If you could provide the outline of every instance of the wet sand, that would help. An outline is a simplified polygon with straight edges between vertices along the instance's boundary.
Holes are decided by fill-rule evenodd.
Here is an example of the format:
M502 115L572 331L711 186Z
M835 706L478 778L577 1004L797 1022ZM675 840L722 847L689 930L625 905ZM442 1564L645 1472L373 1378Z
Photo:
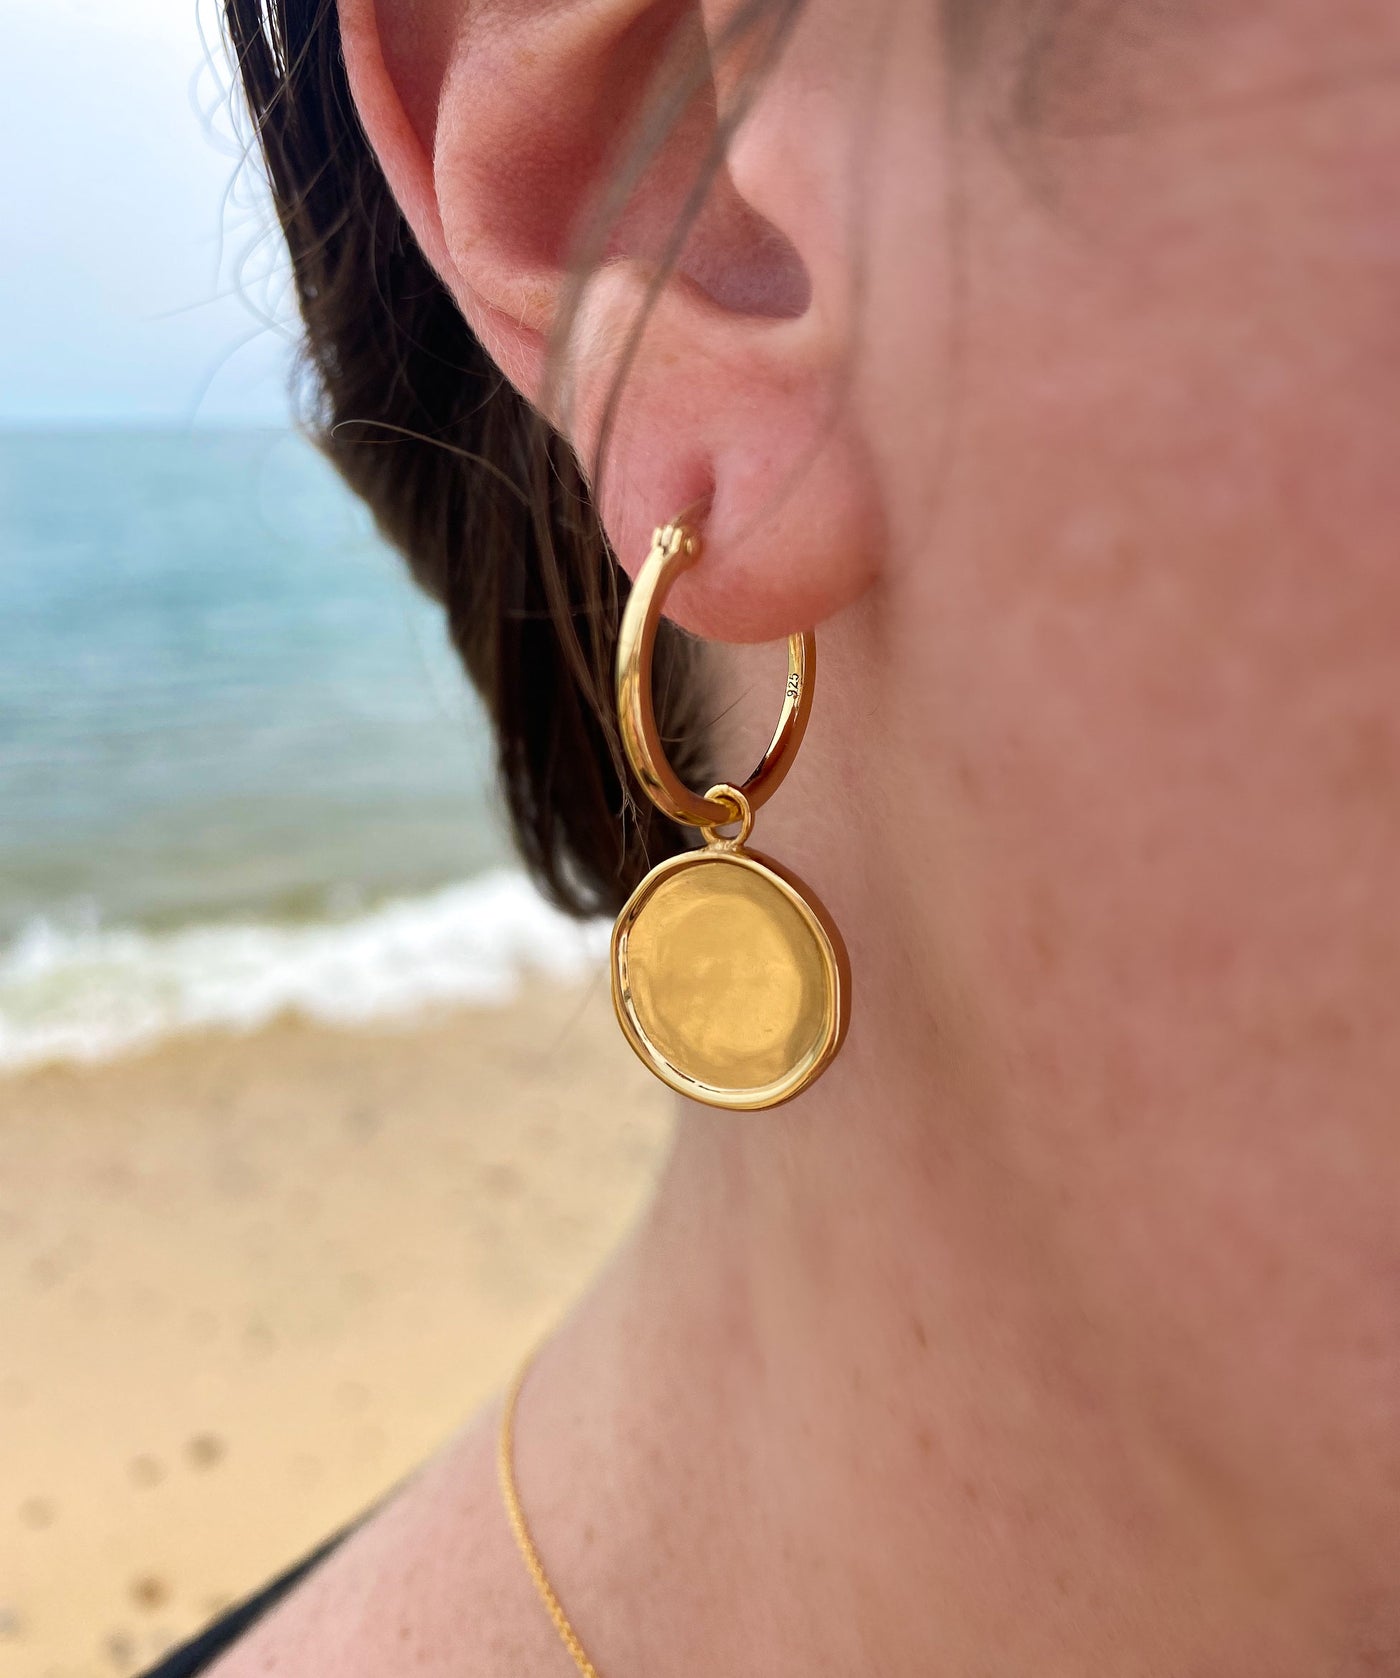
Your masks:
M289 1022L250 1036L181 1039L142 1056L92 1068L54 1068L0 1080L0 1678L123 1678L354 1516L434 1448L501 1380L637 1215L667 1136L667 1099L621 1043L601 981L583 991L539 989L507 1009L456 1014L407 1029L342 1033Z

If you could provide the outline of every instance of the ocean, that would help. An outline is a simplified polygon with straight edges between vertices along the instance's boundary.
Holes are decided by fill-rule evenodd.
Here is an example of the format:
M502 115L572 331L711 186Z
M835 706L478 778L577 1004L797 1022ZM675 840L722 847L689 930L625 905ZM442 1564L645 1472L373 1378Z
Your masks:
M494 786L488 728L447 643L440 609L419 595L360 507L310 446L290 432L92 430L0 433L0 1067L107 1056L195 1026L253 1027L287 1010L343 1022L411 1012L431 1003L500 1001L531 967L569 975L599 958L599 929L577 927L546 907L512 863Z

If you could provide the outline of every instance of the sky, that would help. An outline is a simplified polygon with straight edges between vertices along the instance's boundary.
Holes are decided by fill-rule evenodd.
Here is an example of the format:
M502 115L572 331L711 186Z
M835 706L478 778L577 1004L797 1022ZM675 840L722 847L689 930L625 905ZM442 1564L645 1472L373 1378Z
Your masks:
M254 176L243 170L228 101L228 72L216 26L216 0L0 0L0 425L83 423L170 424L278 424L288 420L286 381L290 358L285 268Z

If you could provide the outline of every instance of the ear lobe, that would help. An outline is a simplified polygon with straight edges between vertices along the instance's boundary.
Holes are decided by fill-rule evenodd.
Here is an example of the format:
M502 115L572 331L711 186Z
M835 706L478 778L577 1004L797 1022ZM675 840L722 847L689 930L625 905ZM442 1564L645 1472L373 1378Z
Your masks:
M677 254L667 249L716 148L718 112L702 12L689 0L536 7L485 3L458 29L458 1L341 0L345 54L360 115L406 217L485 347L518 389L548 410L588 467L607 532L624 566L636 572L655 526L705 500L705 558L676 588L671 614L694 631L726 640L765 640L810 627L854 598L871 580L880 546L871 478L853 418L838 402L853 337L849 279L831 245L830 182L795 177L776 214L764 217L720 166ZM627 160L662 65L684 52L695 88L593 252L586 247L607 189ZM745 172L761 180L764 144L791 166L805 109L802 88L784 90L782 65L759 97L778 106L745 141ZM572 263L582 247L590 270L579 288ZM565 354L557 355L556 328L569 315ZM658 287L658 264L673 256Z

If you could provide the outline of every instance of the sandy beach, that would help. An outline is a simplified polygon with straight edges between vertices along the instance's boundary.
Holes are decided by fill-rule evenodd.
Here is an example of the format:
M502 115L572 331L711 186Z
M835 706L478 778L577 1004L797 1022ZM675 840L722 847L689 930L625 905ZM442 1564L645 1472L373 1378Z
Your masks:
M117 1678L135 1671L368 1505L433 1449L502 1379L635 1217L665 1147L668 1102L619 1039L602 979L580 990L536 985L520 1002L401 1028L343 1032L286 1021L250 1036L191 1036L109 1064L44 1069L0 1079L0 1678Z

